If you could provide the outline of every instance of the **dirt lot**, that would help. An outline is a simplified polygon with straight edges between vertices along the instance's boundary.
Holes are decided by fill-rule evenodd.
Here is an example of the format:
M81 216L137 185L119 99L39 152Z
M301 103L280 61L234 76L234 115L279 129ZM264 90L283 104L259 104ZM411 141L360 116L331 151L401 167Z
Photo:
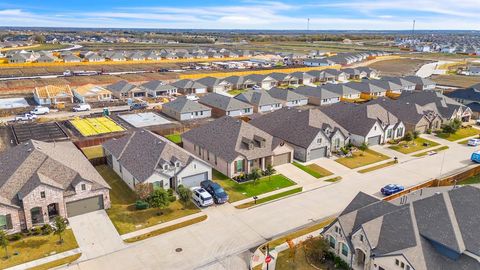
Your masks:
M456 87L469 87L475 84L480 83L480 76L472 76L452 75L434 75L430 78L438 84Z
M417 70L423 65L431 61L426 60L414 59L406 58L398 58L400 59L389 60L376 62L368 66L377 70L384 76L397 76L414 75Z

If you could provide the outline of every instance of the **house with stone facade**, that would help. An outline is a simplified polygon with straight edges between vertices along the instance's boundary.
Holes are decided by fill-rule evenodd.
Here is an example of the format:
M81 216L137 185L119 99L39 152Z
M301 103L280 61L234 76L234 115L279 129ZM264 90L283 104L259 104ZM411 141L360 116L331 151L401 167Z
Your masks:
M110 187L80 151L70 142L61 142L49 143L31 140L11 148L0 154L0 228L4 229L9 233L13 233L52 222L56 216L70 217L93 211L110 208L110 198L109 193Z

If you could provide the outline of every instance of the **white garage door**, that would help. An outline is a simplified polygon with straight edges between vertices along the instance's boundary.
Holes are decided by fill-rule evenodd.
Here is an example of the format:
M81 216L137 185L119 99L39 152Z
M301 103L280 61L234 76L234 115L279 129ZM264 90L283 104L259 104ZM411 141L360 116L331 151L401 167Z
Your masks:
M319 147L321 148L311 149L310 152L310 160L321 158L326 156L326 147Z
M378 135L378 136L368 138L368 145L371 146L380 144L381 136L382 135Z
M71 217L91 212L103 209L104 208L103 195L98 195L100 196L96 196L76 201L66 203L67 213L68 217Z
M185 177L182 178L182 182L183 186L187 187L191 187L200 186L200 182L205 181L203 180L208 180L208 174L209 173L205 172L203 173L202 173Z

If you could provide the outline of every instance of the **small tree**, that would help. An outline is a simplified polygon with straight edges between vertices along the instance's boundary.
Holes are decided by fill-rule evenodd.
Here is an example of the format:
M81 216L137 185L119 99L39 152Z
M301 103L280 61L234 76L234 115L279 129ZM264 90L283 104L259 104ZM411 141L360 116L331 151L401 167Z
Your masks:
M180 201L185 204L186 204L191 201L192 196L192 192L191 190L187 188L182 185L179 185L177 189L177 192L179 196Z
M261 174L261 173L259 168L253 168L251 173L250 176L252 180L253 178L254 184L254 186L259 178L260 178Z
M407 132L404 137L404 140L408 142L407 143L413 140L413 136L412 132Z
M58 235L59 237L59 243L63 243L64 242L63 238L63 234L67 227L66 219L60 216L56 216L58 217L55 217L54 222L55 227L54 230L54 234Z
M452 134L456 133L461 126L462 123L461 122L459 119L455 119L444 125L442 127L442 131L443 133Z
M162 209L168 207L169 203L170 203L169 196L168 192L164 189L160 188L153 191L153 192L147 200L147 201L151 207L156 207Z
M9 240L8 242L6 231L2 230L0 230L0 246L4 248L5 252L5 257L8 258L9 258L8 247Z
M325 261L325 256L329 249L329 244L325 238L321 237L316 238L310 237L303 242L303 243L306 259L311 263L317 264L321 263Z
M364 142L364 143L361 144L358 148L358 149L362 151L362 156L367 149L368 151L368 144Z
M137 184L135 187L135 192L139 200L145 200L152 194L153 190L153 185L152 185L148 183L143 183L141 184Z
M420 133L419 132L415 130L414 132L413 130L412 136L413 134L413 139L417 139L419 137Z

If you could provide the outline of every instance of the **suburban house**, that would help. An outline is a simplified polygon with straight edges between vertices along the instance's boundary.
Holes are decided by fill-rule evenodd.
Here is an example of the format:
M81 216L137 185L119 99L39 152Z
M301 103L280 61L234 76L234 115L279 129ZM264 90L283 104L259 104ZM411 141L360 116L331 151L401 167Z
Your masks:
M244 86L247 82L251 81L255 85L267 90L277 86L278 82L277 80L267 75L255 74L251 74L244 77ZM250 87L243 87L246 88L252 88Z
M220 92L225 92L231 90L232 90L232 86L228 81L219 79L214 77L205 77L200 79L196 80L196 82L206 86L208 92L212 92L216 93Z
M60 142L50 143L31 140L8 149L0 154L0 228L4 229L9 233L19 232L37 226L50 223L56 216L71 217L93 211L110 208L109 186L81 152L70 142Z
M294 90L295 92L308 98L308 104L316 105L319 106L324 105L328 105L340 102L341 97L338 93L332 92L328 90L322 86L321 87L307 86L300 86Z
M263 115L252 120L249 123L275 137L283 140L293 147L294 151L294 158L304 162L323 157L329 157L331 153L337 151L342 147L348 144L349 140L349 134L346 129L341 126L336 122L324 113L317 109L300 110L292 108L284 108L273 113Z
M155 134L147 130L142 129L134 131L120 138L110 140L102 144L103 149L109 166L115 171L133 191L138 184L151 184L153 188L176 189L179 185L183 185L187 187L199 186L201 181L211 179L212 175L212 169L210 165L192 155L174 143L165 138Z
M311 58L313 59L304 59L303 61L303 65L308 66L316 67L317 66L330 66L335 65L335 62L324 58L319 58L321 59L315 58Z
M385 76L380 80L385 81L387 81L393 83L397 85L401 85L401 91L414 91L416 87L416 84L401 77L391 77Z
M436 83L431 80L427 78L423 78L418 76L404 76L403 79L410 82L415 84L415 90L434 90L436 86Z
M434 104L437 110L442 117L444 121L449 121L454 119L458 119L464 122L468 122L471 118L472 112L470 108L438 92L434 91L417 91L413 92L402 92L398 99L400 101L419 104L417 105L424 106L430 104Z
M474 233L480 225L477 213L480 202L480 189L473 186L466 185L446 191L434 193L430 196L424 196L405 204L396 204L359 192L335 220L323 230L322 235L328 242L332 251L349 265L353 270L387 270L394 269L415 270L442 269L480 269L480 263L478 259L480 255L480 234Z
M63 61L66 63L77 63L82 62L82 59L79 57L75 55L67 55L63 57Z
M139 87L124 80L123 80L107 86L105 88L111 92L113 96L114 96L119 99L140 98L146 97L147 96L147 92L146 90Z
M174 100L169 102L162 105L162 112L167 115L179 121L190 120L205 118L211 117L211 108L208 107L197 102L191 100L185 97L179 97Z
M266 169L268 165L276 166L292 162L293 156L293 148L283 140L276 138L248 123L242 120L225 116L214 121L188 131L182 134L183 147L189 152L194 154L210 164L214 168L228 177L232 177L251 172L253 168Z
M345 101L354 102L359 99L361 98L361 92L349 86L352 83L347 83L345 84L327 84L320 86L325 91L327 91L333 93L338 97L340 101Z
M268 91L268 92L273 98L284 101L283 102L283 106L286 107L290 107L307 105L308 103L308 98L305 96L290 90L278 88L273 88Z
M476 84L468 88L456 90L446 94L444 95L470 108L472 111L473 116L477 119L479 118L480 114L480 84Z
M323 71L323 76L322 81L327 82L331 82L338 81L343 82L341 81L346 81L348 80L348 76L345 72L334 69L327 69Z
M379 78L379 74L377 70L367 67L356 67L358 68L354 68L362 73L360 74L366 74L363 76L369 78L373 79L377 79Z
M47 85L40 87L35 87L33 93L35 102L39 105L44 105L48 106L51 105L55 105L69 103L74 103L74 95L69 85Z
M105 62L105 58L95 53L91 53L93 54L86 55L84 58L87 62Z
M372 84L371 84L367 81L365 82L352 82L345 84L350 88L355 89L361 93L360 98L368 100L374 99L380 97L386 96L387 90L385 87L382 87L378 85Z
M277 80L277 86L283 86L298 85L299 83L299 78L297 78L291 75L286 73L275 72L267 75L268 77L273 78L276 82ZM268 89L270 88L266 88L264 89Z
M109 101L112 99L112 95L110 91L100 86L95 85L91 84L87 84L79 87L73 88L73 92L75 99L76 99L81 103L95 102L104 101Z
M184 79L171 83L172 86L176 87L178 92L184 94L203 94L207 93L207 86L204 85L198 82L188 79Z
M423 106L415 103L407 102L399 100L394 100L383 98L381 98L374 101L375 103L380 104L384 108L399 118L404 124L407 132L410 131L412 132L415 131L422 133L426 133L429 131L440 129L443 121L442 117L437 109L436 105L432 104L427 104Z
M354 68L348 68L340 70L343 72L347 75L347 79L352 80L359 80L367 77L367 73L358 69Z
M153 80L155 81L150 81L143 84L139 85L139 87L147 92L148 96L152 97L169 96L175 95L177 92L177 88L174 86L167 84L166 85L163 81L157 80Z
M211 108L213 117L229 116L236 117L241 117L251 115L253 114L253 106L248 103L239 100L222 94L214 93L210 93L200 98L198 102Z
M282 108L283 103L281 100L274 98L265 90L249 90L245 92L240 94L233 97L241 101L246 102L254 106L254 112L259 113L265 113L274 111Z
M385 95L394 98L398 97L398 95L400 95L402 91L402 85L398 83L392 82L394 81L389 81L381 79L382 80L363 80L362 82L370 84L386 90L386 91Z
M390 140L398 139L403 137L405 133L405 127L402 121L400 120L394 115L378 104L368 104L339 103L320 109L326 114L346 129L350 134L350 142L357 146L365 143L371 146L374 145L382 144Z
M315 78L314 76L309 74L310 73L304 72L294 72L290 74L292 77L297 78L298 82L298 84L311 84L314 82Z
M230 76L219 80L222 82L224 81L230 85L231 89L232 90L243 89L244 84L243 83L244 79L243 76Z

